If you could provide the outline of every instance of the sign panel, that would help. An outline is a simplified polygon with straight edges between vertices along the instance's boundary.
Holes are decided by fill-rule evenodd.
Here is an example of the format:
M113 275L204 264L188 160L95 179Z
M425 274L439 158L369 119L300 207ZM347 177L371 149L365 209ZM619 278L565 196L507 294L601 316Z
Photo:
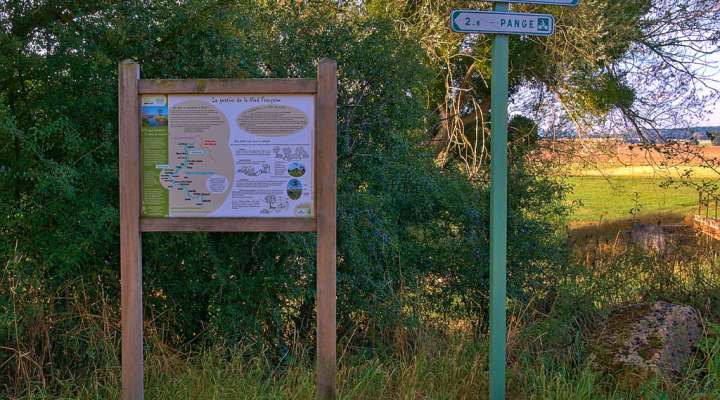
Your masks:
M573 7L579 5L579 0L489 0L495 2L516 3L544 5L572 6Z
M543 36L548 36L554 33L555 25L554 16L547 14L517 13L511 12L480 11L475 10L454 10L451 15L451 22L452 30L456 32L467 33L486 33Z
M313 156L314 150L315 99L313 95L224 95L185 94L181 95L143 95L141 106L142 196L142 217L311 217L314 212Z

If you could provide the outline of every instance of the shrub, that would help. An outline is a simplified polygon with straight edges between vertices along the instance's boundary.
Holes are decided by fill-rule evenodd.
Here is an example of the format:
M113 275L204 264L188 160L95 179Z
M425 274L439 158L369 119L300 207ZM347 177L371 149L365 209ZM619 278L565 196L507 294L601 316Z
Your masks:
M0 258L16 280L34 283L33 299L39 311L52 315L69 307L57 293L76 290L67 282L88 282L87 296L119 302L116 104L116 63L130 56L138 60L145 78L198 78L313 77L318 58L333 57L339 64L338 153L338 314L340 334L381 341L402 325L417 321L462 317L479 327L485 313L488 272L488 182L469 180L451 165L440 170L422 142L429 112L424 95L435 87L434 69L413 37L395 29L393 20L366 13L357 5L314 1L312 6L271 1L178 3L160 1L137 3L81 2L60 6L38 3L30 18L25 5L11 5L1 17L9 28L0 33L0 187ZM296 338L312 344L314 311L314 234L212 234L156 233L143 235L143 283L148 315L168 327L173 343L184 343L197 337L253 340L280 353ZM560 265L562 236L556 215L564 189L518 157L512 168L510 226L510 291L518 295L546 283L546 270ZM0 311L6 321L13 314L7 291L0 291ZM3 323L0 338L8 340L19 333Z

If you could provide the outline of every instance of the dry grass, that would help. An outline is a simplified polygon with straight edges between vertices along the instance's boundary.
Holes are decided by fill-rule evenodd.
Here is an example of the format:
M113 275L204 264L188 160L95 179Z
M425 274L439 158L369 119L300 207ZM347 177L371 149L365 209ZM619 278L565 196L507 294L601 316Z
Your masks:
M692 153L701 157L679 157L674 160L669 160L662 152L655 149L648 149L638 145L625 143L614 140L569 140L551 141L541 141L543 157L551 158L567 165L572 165L584 169L609 168L613 167L659 165L664 162L668 162L672 165L682 164L688 166L699 166L704 164L702 160L720 160L720 146L708 146L688 145L683 147L683 154Z
M598 169L574 168L569 171L570 176L626 177L648 178L663 179L685 179L685 177L690 176L694 179L715 179L719 178L718 174L710 168L705 166L666 166L632 165L627 166L609 167Z
M574 247L585 241L589 241L597 243L602 242L614 241L629 231L634 223L651 224L677 224L684 223L690 225L692 222L691 218L686 215L677 213L649 213L640 215L635 218L629 218L617 219L606 221L600 223L587 221L577 222L570 224L570 245Z

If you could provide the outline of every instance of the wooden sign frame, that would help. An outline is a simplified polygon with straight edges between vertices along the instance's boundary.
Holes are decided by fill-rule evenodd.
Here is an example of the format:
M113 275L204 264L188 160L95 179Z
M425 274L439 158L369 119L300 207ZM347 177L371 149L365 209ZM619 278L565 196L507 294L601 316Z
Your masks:
M122 355L122 400L139 400L143 398L143 339L141 232L317 232L317 398L323 400L336 399L336 256L337 82L337 66L334 60L324 59L318 62L316 79L190 80L140 80L140 65L131 60L120 61L118 68L118 120L119 142L121 305ZM315 152L314 157L315 213L307 218L141 218L140 96L145 94L311 94L315 96Z

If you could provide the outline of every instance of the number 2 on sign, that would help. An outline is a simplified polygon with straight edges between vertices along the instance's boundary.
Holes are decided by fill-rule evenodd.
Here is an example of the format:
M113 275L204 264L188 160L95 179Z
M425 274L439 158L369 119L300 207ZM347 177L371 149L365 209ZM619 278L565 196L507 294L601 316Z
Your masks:
M465 17L465 26L469 26L473 25L471 19L471 17ZM477 20L473 22L475 26L480 26L480 21Z

